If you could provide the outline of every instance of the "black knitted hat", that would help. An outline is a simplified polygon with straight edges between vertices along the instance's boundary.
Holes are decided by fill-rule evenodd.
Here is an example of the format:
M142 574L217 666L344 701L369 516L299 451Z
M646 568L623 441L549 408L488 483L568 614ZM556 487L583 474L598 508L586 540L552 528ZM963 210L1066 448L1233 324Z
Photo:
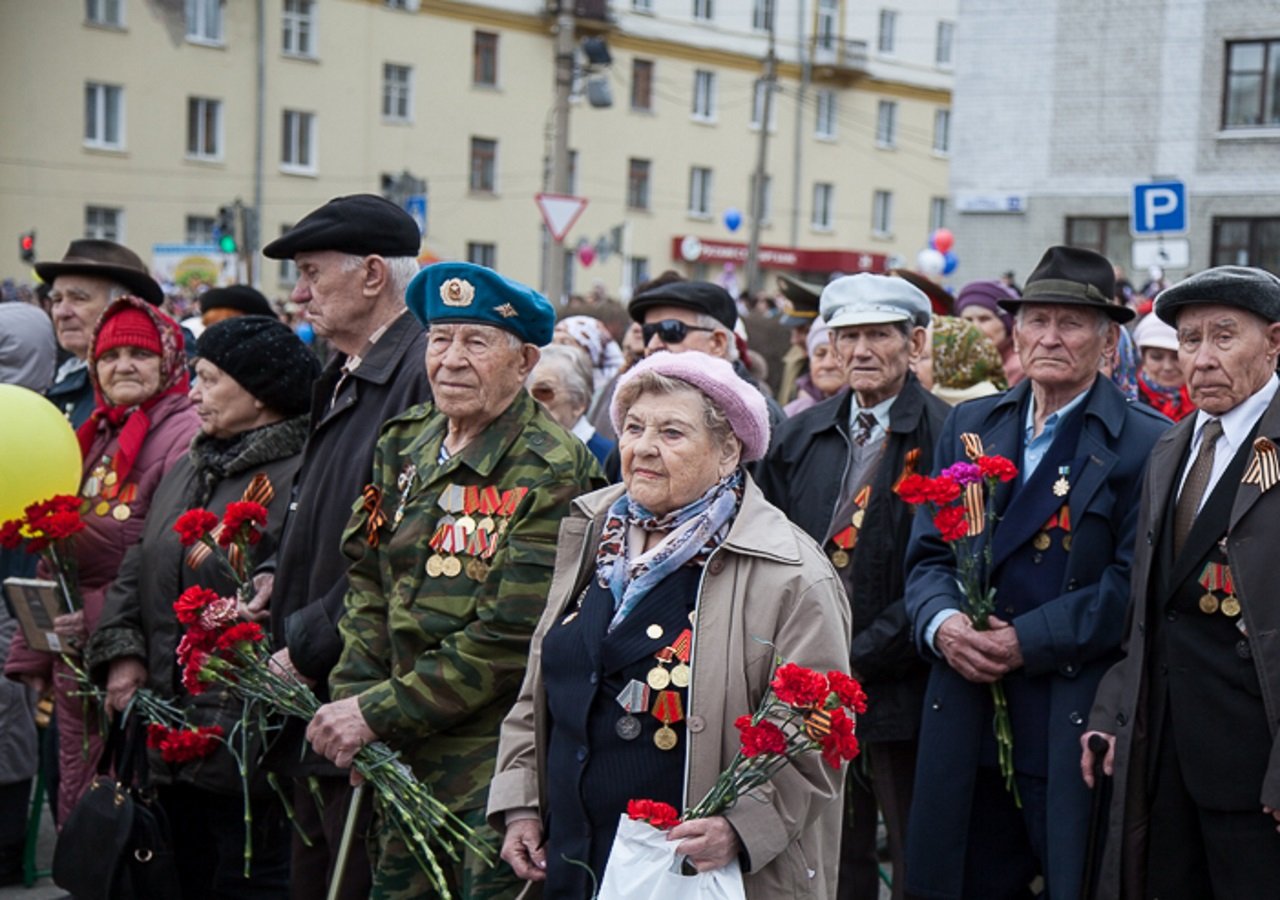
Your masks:
M275 317L275 313L268 300L262 293L250 286L236 284L231 286L211 288L200 295L199 302L201 313L223 308L237 310L243 314Z
M222 321L204 330L198 340L196 355L217 366L269 408L287 417L299 415L310 411L311 385L321 370L318 359L287 325L275 319L263 316L239 316Z

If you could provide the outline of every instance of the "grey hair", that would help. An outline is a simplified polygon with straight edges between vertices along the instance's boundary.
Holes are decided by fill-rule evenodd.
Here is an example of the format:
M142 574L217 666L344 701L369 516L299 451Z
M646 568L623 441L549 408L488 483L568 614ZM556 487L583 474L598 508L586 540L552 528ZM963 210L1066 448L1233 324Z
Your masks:
M585 354L576 348L558 344L552 344L541 349L541 357L538 366L546 365L558 371L565 389L577 404L585 409L590 406L593 393L592 378L591 372L587 365ZM536 372L537 366L530 375L531 380Z
M1069 304L1073 306L1080 306L1088 312L1092 313L1096 318L1095 325L1099 335L1105 335L1113 323L1112 319L1102 310L1097 308L1084 307L1080 304ZM1024 312L1028 304L1022 303L1017 306L1014 316L1015 324L1020 328L1023 324Z
M694 313L695 320L694 324L703 328L708 328L715 332L722 333L726 336L726 352L729 362L736 362L740 360L735 333L720 321L709 314L700 312Z
M640 396L647 393L665 396L687 391L696 394L701 400L704 424L717 447L723 447L730 441L736 442L741 450L742 443L734 431L728 418L707 394L687 382L651 371L647 371L637 375L618 388L614 398L623 418Z
M396 257L381 257L387 266L389 282L396 297L403 297L411 280L418 273L420 266L416 258L411 256L398 256ZM343 254L340 264L340 272L351 272L363 263L365 256L353 254Z
M113 282L109 284L107 297L108 303L113 302L118 299L125 296L134 296L132 290L118 283Z

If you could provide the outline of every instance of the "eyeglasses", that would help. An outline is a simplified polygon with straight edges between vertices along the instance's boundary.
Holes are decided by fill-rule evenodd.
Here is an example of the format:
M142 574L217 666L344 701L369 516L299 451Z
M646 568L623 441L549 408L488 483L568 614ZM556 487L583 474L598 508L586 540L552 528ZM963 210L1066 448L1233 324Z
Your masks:
M687 338L689 331L714 332L714 328L690 325L676 319L665 319L657 322L642 324L642 334L645 345L649 344L655 335L659 336L664 344L680 344Z

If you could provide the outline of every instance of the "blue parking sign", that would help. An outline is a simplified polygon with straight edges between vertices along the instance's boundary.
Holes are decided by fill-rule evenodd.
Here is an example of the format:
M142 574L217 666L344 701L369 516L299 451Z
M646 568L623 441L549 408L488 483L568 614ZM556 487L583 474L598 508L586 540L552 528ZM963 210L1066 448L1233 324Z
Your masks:
M1163 181L1138 184L1133 186L1131 217L1131 233L1136 236L1146 235L1186 233L1187 229L1187 208L1185 183L1178 181Z
M408 196L404 202L404 208L417 224L421 235L425 237L427 230L427 213L428 207L426 194L414 194Z

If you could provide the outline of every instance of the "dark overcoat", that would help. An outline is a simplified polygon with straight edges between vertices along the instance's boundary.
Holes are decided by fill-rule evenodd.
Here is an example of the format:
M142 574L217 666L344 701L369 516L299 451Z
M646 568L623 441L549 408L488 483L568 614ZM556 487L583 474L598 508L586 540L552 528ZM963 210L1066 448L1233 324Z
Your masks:
M1047 755L1048 859L1044 861L1049 897L1072 898L1079 894L1090 798L1079 773L1080 739L1099 679L1119 656L1137 519L1139 487L1150 449L1169 422L1160 415L1128 400L1108 379L1098 378L1085 401L1073 459L1081 460L1068 495L1073 541L1060 583L1028 583L1024 590L1037 601L1014 619L1028 680L1047 679ZM908 893L931 898L960 897L980 746L990 727L989 685L967 682L925 643L924 632L936 613L962 607L952 550L940 538L923 510L916 518L907 559L906 603L918 649L933 662L922 717L915 797L908 824ZM978 433L987 453L1003 455L1020 464L1023 426L1032 384L1026 381L1006 393L965 403L954 409L943 430L935 457L935 470L966 458L960 435ZM1013 489L1011 482L998 488L993 502L1002 509ZM979 551L990 535L984 535L977 541ZM1024 540L1029 542L1037 529L1030 528Z

